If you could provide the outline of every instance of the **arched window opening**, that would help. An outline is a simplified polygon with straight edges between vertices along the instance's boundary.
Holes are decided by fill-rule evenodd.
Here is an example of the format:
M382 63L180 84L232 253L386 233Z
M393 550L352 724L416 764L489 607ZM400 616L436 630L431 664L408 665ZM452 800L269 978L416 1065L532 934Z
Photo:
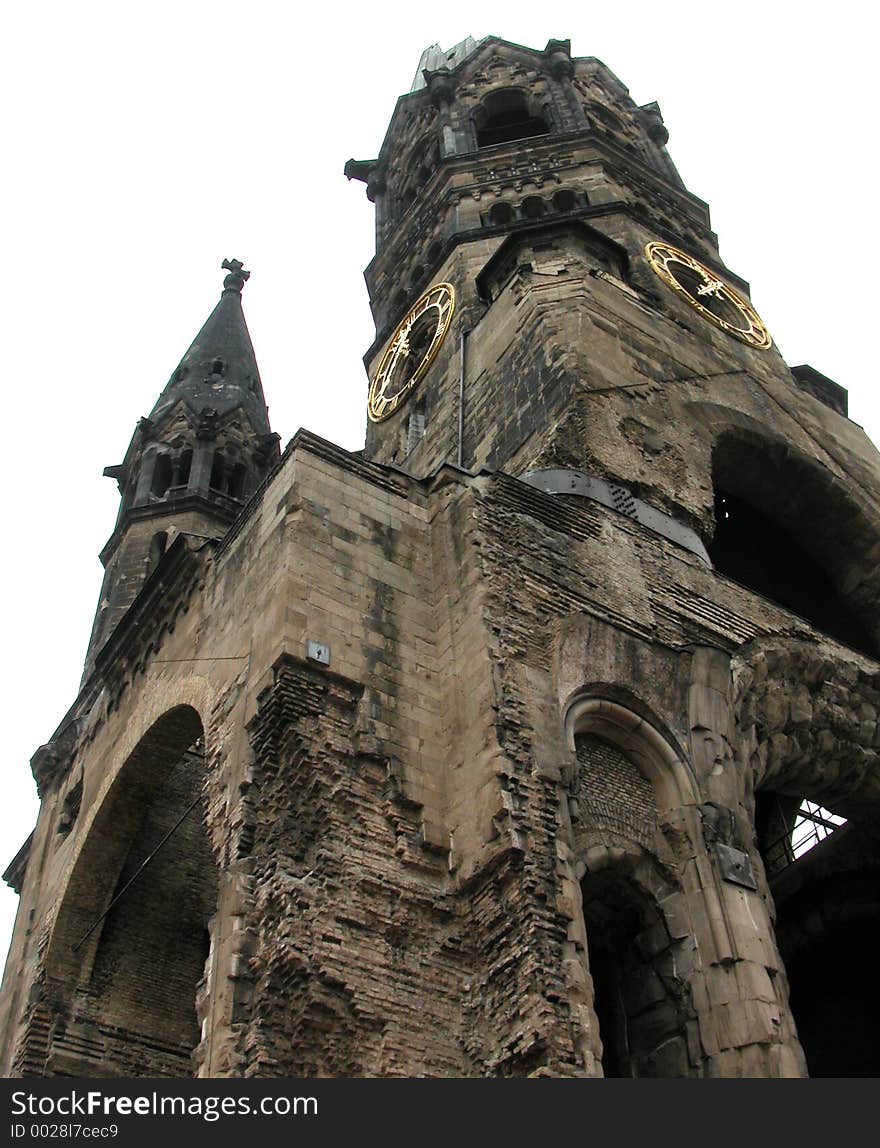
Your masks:
M242 463L237 463L229 469L227 488L227 492L229 496L236 499L240 499L244 496L247 473L246 466Z
M556 211L563 212L573 211L576 206L576 194L570 189L561 189L553 194L553 204Z
M212 373L216 376L222 376L224 373L224 363L222 359L216 358L212 364Z
M540 196L530 196L523 200L521 207L523 218L532 220L542 218L546 213L546 208L544 202Z
M216 451L212 463L212 467L209 482L210 489L223 492L224 488L226 471L226 461L221 451Z
M506 225L512 222L514 215L512 206L508 202L501 201L492 205L488 214L488 220L491 226L501 226Z
M191 471L193 454L192 450L188 449L183 451L179 457L177 470L176 481L176 486L187 487Z
M156 456L151 487L152 494L157 497L163 498L172 482L172 465L170 456L166 454Z
M549 132L547 121L542 115L533 113L524 92L518 89L505 89L488 94L475 116L477 131L477 143L480 148L542 135Z
M716 486L715 505L715 535L707 550L715 568L763 596L800 615L818 629L854 648L871 653L873 645L862 624L842 601L830 579L812 555L787 531L743 498Z

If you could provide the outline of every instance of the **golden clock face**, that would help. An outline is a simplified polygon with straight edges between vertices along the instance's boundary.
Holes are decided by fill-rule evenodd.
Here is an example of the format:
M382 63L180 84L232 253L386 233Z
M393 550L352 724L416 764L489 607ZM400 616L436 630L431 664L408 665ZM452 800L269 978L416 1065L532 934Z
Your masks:
M659 242L650 242L645 249L645 254L652 268L661 279L682 297L708 321L750 346L766 349L773 345L767 329L751 304L696 259L671 245Z
M369 419L377 422L389 417L402 404L428 371L438 352L449 327L455 306L455 291L450 283L440 283L433 286L420 297L398 326L385 350L370 383L368 406Z

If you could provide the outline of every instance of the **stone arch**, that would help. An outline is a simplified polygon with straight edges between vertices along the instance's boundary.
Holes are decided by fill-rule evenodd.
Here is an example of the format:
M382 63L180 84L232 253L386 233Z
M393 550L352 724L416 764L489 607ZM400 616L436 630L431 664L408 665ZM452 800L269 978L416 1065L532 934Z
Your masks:
M880 1001L874 970L876 946L880 941L880 781L877 715L880 704L880 673L832 649L795 641L753 642L734 659L735 719L746 801L754 810L755 838L776 917L776 940L789 982L791 1007L811 1075L877 1075L880 1071L875 1035L880 1018ZM776 848L791 830L800 802L805 797L849 819L846 824L802 856Z
M527 220L536 220L544 217L547 213L547 207L543 198L538 195L530 195L523 200L520 206L520 210L523 218Z
M880 672L875 663L846 656L833 647L789 639L755 640L742 648L732 660L736 738L746 786L753 792L766 788L792 796L809 796L825 805L839 806L843 814L857 815L859 810L875 813L880 805L880 770L878 766L878 707L880 703Z
M551 127L547 118L546 109L542 108L536 98L525 89L517 87L505 87L496 89L486 94L473 113L473 119L478 147L482 148L550 133Z
M708 550L717 568L805 617L819 629L853 647L875 653L880 646L880 625L875 605L880 597L880 519L852 495L852 484L837 479L830 470L781 439L741 418L731 425L729 417L723 431L714 430L711 463L716 522ZM750 546L726 526L724 499L745 519L745 530L762 536L759 544ZM772 549L772 560L763 564L769 571L776 567L775 586L764 585L768 579L742 562L742 555ZM739 563L727 570L727 556L740 555Z
M189 1076L200 1035L196 997L205 993L204 977L210 946L209 923L217 907L218 869L204 820L205 780L204 728L198 712L187 704L168 709L142 736L92 806L45 952L42 1010L51 1033L43 1058L45 1074Z
M673 855L661 837L659 817L674 818L682 806L695 803L695 787L682 756L653 722L620 701L581 690L568 703L565 714L566 739L579 764L571 803L572 839L586 949L593 987L592 1008L598 1022L605 1076L697 1076L702 1069L687 1039L687 1028L696 1016L687 981L680 974L689 940L668 925L666 907L680 897L681 886ZM598 796L591 802L589 786L594 786Z
M488 214L488 222L490 226L506 226L514 221L514 210L511 204L505 200L500 200L492 205Z
M659 811L679 809L696 803L696 783L684 756L666 735L660 732L660 723L651 720L626 704L594 692L581 690L576 692L566 703L564 724L569 747L573 752L577 733L594 733L619 747L653 785Z

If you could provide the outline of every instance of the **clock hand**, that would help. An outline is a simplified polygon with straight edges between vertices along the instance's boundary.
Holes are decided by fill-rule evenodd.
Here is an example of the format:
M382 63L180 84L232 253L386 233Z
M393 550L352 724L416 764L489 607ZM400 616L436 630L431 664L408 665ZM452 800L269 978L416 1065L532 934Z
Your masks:
M392 352L395 360L400 354L405 357L409 354L408 331L401 329L392 346Z
M723 287L723 283L719 280L707 280L707 281L702 287L698 288L697 294L702 296L711 294L718 296Z

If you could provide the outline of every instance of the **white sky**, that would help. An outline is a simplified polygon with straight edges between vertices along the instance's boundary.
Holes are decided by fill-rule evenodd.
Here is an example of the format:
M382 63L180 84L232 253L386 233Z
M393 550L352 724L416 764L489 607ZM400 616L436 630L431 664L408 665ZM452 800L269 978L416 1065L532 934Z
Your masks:
M398 95L408 90L423 47L491 34L541 49L550 37L571 39L573 55L600 57L628 86L637 103L658 100L670 132L669 150L690 190L709 202L726 264L752 283L752 299L790 365L808 362L850 390L850 416L880 442L875 360L876 35L868 3L631 1L615 5L544 3L344 4L300 5L253 0L153 0L148 6L93 0L7 4L0 26L3 178L2 303L6 441L2 461L6 511L4 696L7 700L0 862L3 869L34 825L38 807L28 758L50 736L75 697L102 574L97 554L110 534L119 503L114 481L100 477L103 466L120 462L139 416L145 416L220 294L223 257L239 257L253 273L243 299L274 427L285 443L301 425L353 450L364 444L366 378L360 358L374 337L361 273L373 254L373 211L361 184L343 179L344 161L375 157ZM17 899L4 885L0 898L0 953L5 950Z

